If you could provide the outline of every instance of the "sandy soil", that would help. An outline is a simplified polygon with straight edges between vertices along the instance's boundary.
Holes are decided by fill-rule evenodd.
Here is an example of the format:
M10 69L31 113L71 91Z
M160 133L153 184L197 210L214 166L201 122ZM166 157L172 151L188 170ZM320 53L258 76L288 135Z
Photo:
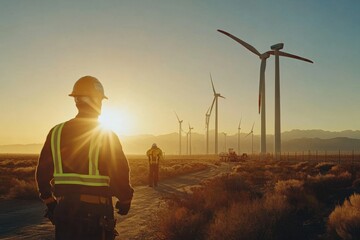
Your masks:
M116 229L119 233L118 240L129 240L156 239L156 233L151 224L155 218L157 211L164 206L164 198L170 194L188 191L193 186L198 184L203 180L210 178L222 172L226 172L230 170L231 166L227 164L223 164L220 166L211 166L207 169L199 172L178 177L161 182L157 188L153 188L146 186L135 187L135 192L130 213L126 216L120 216L116 213L117 223ZM44 207L42 203L37 201L21 201L17 202L11 201L4 201L0 203L0 239L12 240L19 239L54 239L54 227L45 219L42 216L44 212Z

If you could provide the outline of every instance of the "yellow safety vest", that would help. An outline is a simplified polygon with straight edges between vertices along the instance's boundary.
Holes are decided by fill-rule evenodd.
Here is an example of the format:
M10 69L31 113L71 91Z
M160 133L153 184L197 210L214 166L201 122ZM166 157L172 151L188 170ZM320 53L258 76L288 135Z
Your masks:
M90 186L109 186L110 182L109 176L100 175L99 172L98 165L99 153L101 145L101 134L99 133L93 135L91 139L89 151L89 170L88 174L68 173L64 173L62 167L62 163L60 147L61 132L63 127L65 123L62 123L54 127L51 136L51 146L52 154L54 165L54 184L72 184Z
M152 148L147 151L147 155L149 159L150 164L159 164L159 160L163 159L162 158L162 153L161 149L157 148Z

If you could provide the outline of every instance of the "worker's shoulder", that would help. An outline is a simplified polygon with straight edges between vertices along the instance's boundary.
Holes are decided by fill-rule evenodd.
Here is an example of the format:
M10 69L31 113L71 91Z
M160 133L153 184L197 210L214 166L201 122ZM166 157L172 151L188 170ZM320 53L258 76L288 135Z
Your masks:
M106 129L100 129L101 139L102 137L103 141L107 142L112 145L121 145L121 142L119 137L114 131Z
M106 136L114 138L119 138L119 136L113 131L109 129L106 129L100 128L99 131L103 136Z
M70 121L71 120L67 121L61 122L52 127L49 132L51 133L55 128L59 127L63 127L65 124L66 123Z

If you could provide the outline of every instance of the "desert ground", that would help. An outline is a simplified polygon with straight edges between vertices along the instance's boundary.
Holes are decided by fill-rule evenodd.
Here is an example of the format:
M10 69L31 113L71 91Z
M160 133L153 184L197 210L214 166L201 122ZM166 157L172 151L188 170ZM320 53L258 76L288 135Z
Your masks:
M132 172L131 180L135 188L135 192L131 210L127 216L116 215L118 223L116 229L119 233L118 239L218 239L241 239L273 239L356 239L359 235L359 212L360 198L358 194L360 189L360 161L356 160L339 162L335 161L302 160L287 160L277 161L269 159L261 161L256 158L238 162L225 162L214 156L167 156L162 164L160 172L160 185L156 188L147 187L147 162L143 156L130 156L129 161ZM34 180L34 172L37 155L3 155L0 159L0 179L3 184L0 189L0 239L54 239L54 227L43 217L45 206L38 200Z
M190 187L200 183L204 179L214 176L226 169L225 165L220 167L214 164L217 162L212 159L205 160L200 157L196 159L190 158L170 159L162 165L160 172L160 182L158 188L151 188L146 185L147 175L146 158L139 156L134 157L129 157L129 161L132 172L132 181L135 191L131 209L127 216L120 216L116 214L118 223L116 229L119 233L118 239L148 239L151 237L157 238L154 230L149 226L153 221L159 208L165 204L164 200L168 195L189 190ZM54 239L54 227L48 220L43 217L44 213L45 207L41 201L37 199L37 195L33 180L37 156L35 155L5 155L1 156L0 164L2 173L2 182L9 185L7 194L3 188L0 200L0 239Z

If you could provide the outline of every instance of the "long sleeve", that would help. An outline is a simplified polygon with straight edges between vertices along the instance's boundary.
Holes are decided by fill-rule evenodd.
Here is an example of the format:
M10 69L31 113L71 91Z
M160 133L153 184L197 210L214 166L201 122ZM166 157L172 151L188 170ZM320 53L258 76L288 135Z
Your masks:
M40 195L39 195L42 200L48 199L48 198L52 197L52 188L50 182L53 178L53 171L54 167L52 158L51 149L51 134L49 133L42 149L38 160L38 164L36 168L35 178L36 178L37 185Z
M108 144L105 144L111 149L105 149L105 154L107 155L107 159L111 161L108 168L110 180L110 188L112 195L116 197L119 201L124 203L131 202L133 195L134 190L131 186L130 181L130 173L129 164L127 159L122 149L121 143L116 135L112 133L110 135Z

